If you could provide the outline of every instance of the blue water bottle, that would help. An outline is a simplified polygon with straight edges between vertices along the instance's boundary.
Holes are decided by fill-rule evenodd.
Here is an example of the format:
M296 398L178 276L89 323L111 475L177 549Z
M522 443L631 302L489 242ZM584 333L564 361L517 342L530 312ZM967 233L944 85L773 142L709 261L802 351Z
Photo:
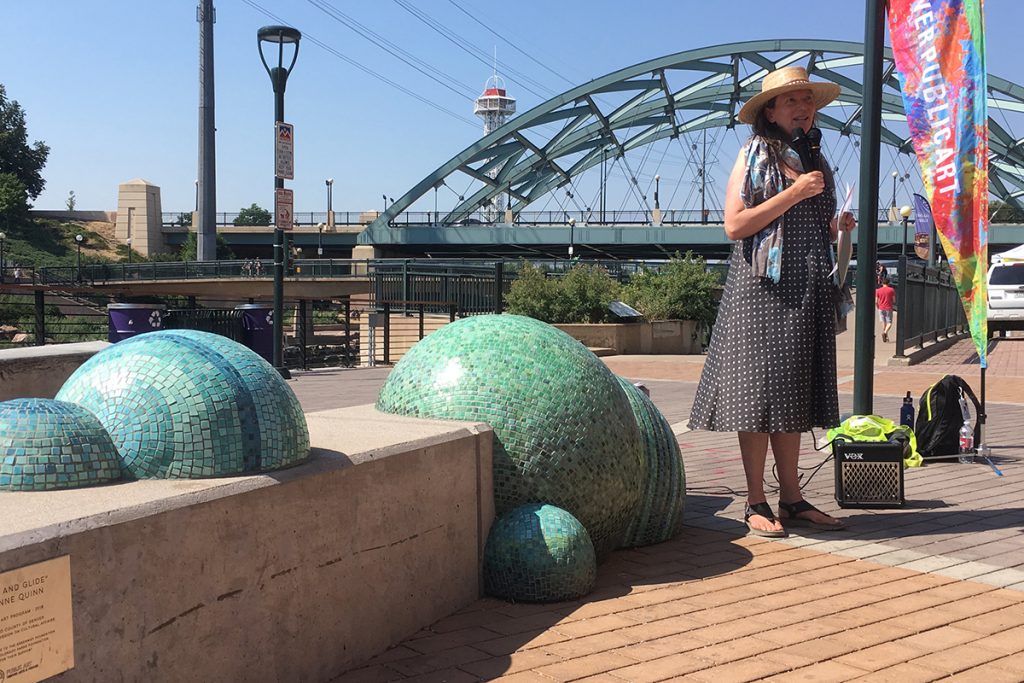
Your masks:
M913 403L913 399L910 391L908 391L901 407L900 412L900 417L899 421L901 425L905 425L911 429L915 428L914 427L915 411Z

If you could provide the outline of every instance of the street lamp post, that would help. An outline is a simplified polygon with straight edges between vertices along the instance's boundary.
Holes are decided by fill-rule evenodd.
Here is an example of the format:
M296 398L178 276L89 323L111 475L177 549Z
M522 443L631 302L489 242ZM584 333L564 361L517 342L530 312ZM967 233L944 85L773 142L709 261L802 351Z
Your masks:
M569 232L568 258L571 260L574 254L574 234L575 218L568 218Z
M907 235L908 223L913 209L909 206L904 206L898 211L902 217L903 232L900 256L905 259L906 256Z
M890 210L890 220L895 221L898 213L897 210L896 196L897 180L899 174L895 170L891 174L893 186Z
M77 280L80 285L82 281L81 250L82 244L84 240L84 236L80 233L75 235L75 239L77 248Z
M132 262L132 241L131 237L126 238L126 243L128 255L128 263L131 264Z
M656 227L661 225L661 211L659 199L660 175L655 175L654 205L653 218L653 223Z
M4 251L6 238L6 234L4 232L0 232L0 283L4 283Z
M318 258L322 258L323 254L323 247L322 236L324 227L324 223L319 223L317 227L318 227L318 241L317 254Z
M301 33L295 28L284 26L264 26L257 31L258 48L262 62L271 80L275 97L275 123L284 121L284 97L288 77L296 61ZM290 378L290 373L284 368L282 355L283 337L284 246L285 238L284 231L275 220L274 241L273 332L273 364L284 378ZM269 67L263 46L277 44L277 66ZM283 67L285 44L295 45L290 64L287 68ZM284 179L277 176L275 171L275 201L277 194L276 190L284 187Z
M327 190L327 225L329 228L333 228L335 224L332 206L332 193L334 178L328 178L325 182Z

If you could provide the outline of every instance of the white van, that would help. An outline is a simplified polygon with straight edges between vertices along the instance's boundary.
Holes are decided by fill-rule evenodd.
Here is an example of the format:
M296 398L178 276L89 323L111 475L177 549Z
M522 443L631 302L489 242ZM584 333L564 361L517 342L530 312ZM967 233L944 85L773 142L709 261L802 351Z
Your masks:
M996 262L991 265L988 274L988 309L987 314L990 329L1024 329L1024 262Z

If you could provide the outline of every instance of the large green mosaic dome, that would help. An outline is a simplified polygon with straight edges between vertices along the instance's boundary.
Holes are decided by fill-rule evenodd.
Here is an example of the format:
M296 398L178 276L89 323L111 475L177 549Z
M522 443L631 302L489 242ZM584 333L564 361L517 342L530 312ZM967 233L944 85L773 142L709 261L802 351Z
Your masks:
M491 529L485 546L483 568L485 592L489 595L507 600L529 602L551 602L576 599L590 593L596 580L596 558L594 548L586 529L572 514L552 505L529 504L515 508L497 518Z
M497 514L527 503L549 503L572 513L587 530L600 557L621 545L639 499L645 474L639 432L628 401L616 378L596 356L564 332L534 319L506 314L474 316L451 323L418 342L395 366L381 390L376 407L384 412L413 416L485 422L494 427L494 495Z
M147 333L111 345L82 365L62 387L56 398L77 403L95 414L111 436L120 453L127 478L202 478L268 471L302 462L309 455L309 432L298 399L276 370L255 352L220 335L190 330L168 330Z
M49 399L27 398L0 402L0 491L40 491L83 487L107 483L121 478L121 470L117 451L108 433L92 413L78 405Z
M647 395L625 379L619 378L620 384L625 391L643 439L643 452L647 463L642 495L627 532L625 546L641 546L659 543L674 537L681 531L686 494L684 462L676 438L668 421Z

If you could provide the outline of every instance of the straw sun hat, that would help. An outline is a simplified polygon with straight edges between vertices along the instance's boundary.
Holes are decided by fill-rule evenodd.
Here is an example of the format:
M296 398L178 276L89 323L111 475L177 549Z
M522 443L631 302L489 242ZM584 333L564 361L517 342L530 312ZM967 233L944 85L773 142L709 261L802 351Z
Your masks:
M752 124L761 108L768 102L779 95L796 90L811 90L814 96L817 110L834 100L840 94L840 86L834 83L824 82L811 82L805 69L798 66L786 66L770 73L762 79L762 91L747 101L740 110L738 118L742 123Z

